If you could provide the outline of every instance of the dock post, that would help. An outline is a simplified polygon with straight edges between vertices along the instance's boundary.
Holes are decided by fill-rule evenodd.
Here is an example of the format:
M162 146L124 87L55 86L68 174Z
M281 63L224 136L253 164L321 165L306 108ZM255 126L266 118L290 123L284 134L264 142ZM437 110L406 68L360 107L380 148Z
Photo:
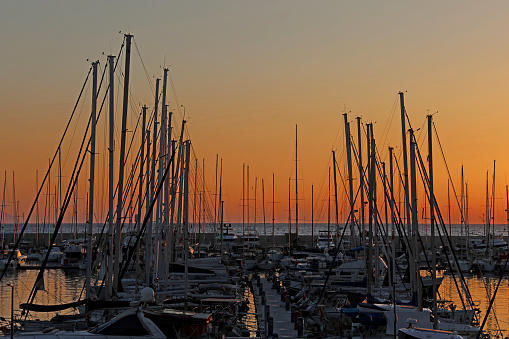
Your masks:
M303 335L303 329L304 325L303 321L303 317L298 317L297 320L297 325L298 337L302 337Z

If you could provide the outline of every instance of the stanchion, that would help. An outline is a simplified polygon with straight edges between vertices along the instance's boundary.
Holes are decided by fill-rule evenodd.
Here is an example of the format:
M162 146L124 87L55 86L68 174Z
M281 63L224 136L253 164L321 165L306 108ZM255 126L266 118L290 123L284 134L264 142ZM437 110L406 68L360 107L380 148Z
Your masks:
M294 321L295 319L294 326L294 330L297 330L298 328L298 318L302 317L302 313L299 311L295 311L294 314Z
M297 320L297 327L298 335L300 338L303 334L303 330L304 326L303 319L304 321L303 317L298 317Z
M273 317L269 317L268 320L268 336L272 336L273 334L273 324L274 320Z

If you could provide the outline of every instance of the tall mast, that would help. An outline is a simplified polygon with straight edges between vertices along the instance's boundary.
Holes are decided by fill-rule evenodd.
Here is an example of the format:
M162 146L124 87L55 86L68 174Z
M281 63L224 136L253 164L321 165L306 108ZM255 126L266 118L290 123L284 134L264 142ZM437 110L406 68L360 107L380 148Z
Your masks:
M485 226L486 246L486 251L488 251L489 244L490 238L489 234L490 228L490 215L489 217L490 211L489 197L488 180L488 170L486 173L486 193L485 222Z
M242 233L244 236L245 232L245 163L243 163L243 173L242 200ZM217 158L216 160L216 182L217 180ZM216 190L217 188L217 183L216 185Z
M365 241L365 227L364 204L364 172L362 160L362 137L361 122L361 118L357 116L358 143L358 155L359 153L358 162L358 167L360 179L359 186L360 184L360 219L362 235L360 240L362 246L366 246Z
M339 225L338 204L337 185L337 179L336 175L337 169L337 165L336 160L335 153L336 152L332 151L333 157L333 166L334 182L334 186L335 206L335 214L336 228L338 231Z
M56 196L55 200L58 201L58 210L56 207L57 214L56 212L55 226L56 225L58 218L58 214L62 209L62 180L61 161L61 147L59 147L58 150L59 159L58 178L58 190L59 194L58 196L58 200ZM60 235L60 239L62 242L62 234L63 232L61 230Z
M164 69L163 79L162 110L164 119L168 119L167 120L164 131L165 137L161 144L164 148L163 156L164 162L164 167L165 169L169 160L169 146L171 142L171 124L172 112L167 112L166 96L167 80L168 68ZM169 176L166 176L164 184L164 192L163 197L164 201L163 212L163 223L164 231L168 237L169 235L168 231L169 211ZM164 248L165 252L167 252L167 247ZM168 265L165 259L166 263L166 268Z
M509 240L509 188L507 184L506 186L506 207L507 217L506 215L507 221L506 219L507 224L507 228L508 232L506 242L508 242Z
M492 209L491 218L492 219L491 222L493 230L493 237L495 233L495 159L493 162L493 177L492 196L492 201L491 205Z
M145 261L145 285L148 286L150 285L151 253L152 251L151 245L152 235L152 231L150 222L147 222L146 230L145 235L145 253L144 257ZM146 151L147 155L146 172L146 191L145 195L146 205L146 209L147 211L150 204L150 177L151 161L152 161L150 153L151 143L150 130L147 129L145 139L146 137Z
M468 209L469 211L468 194L468 182L466 182L465 185L465 222L467 239L468 252L470 249L470 241L469 222L469 216Z
M374 153L375 149L374 141L371 137L370 129L372 129L372 124L368 124L368 134L369 146L368 150L370 155L369 156L368 168L369 172L369 186L368 205L369 211L368 236L366 268L367 282L367 295L369 296L372 294L374 279L372 272L373 270L373 224L376 220L373 220L374 214L374 206L373 202L374 200L375 162L375 158Z
M464 179L463 164L461 167L461 187L460 206L461 206L460 211L461 222L460 227L460 234L461 238L463 238L463 234L464 216Z
M264 186L264 181L262 177L262 206L263 220L264 232L265 243L264 245L265 253L266 255L267 243L267 239L266 224L265 211Z
M299 238L298 225L298 178L298 151L297 147L298 143L297 130L297 124L296 126L295 133L296 137L295 142L295 195L296 199L295 204L295 210L296 224L295 222L296 228L296 241L298 242Z
M314 247L314 186L312 183L311 198L311 222L312 240L312 247Z
M215 249L215 241L217 234L217 209L218 211L217 202L217 198L218 190L217 192L218 176L218 154L216 154L215 178L215 182L214 203L214 231L213 244ZM244 231L244 186L243 187L243 233ZM244 167L245 165L243 163L243 175L244 173ZM244 181L243 184L244 185Z
M2 213L1 217L2 223L2 248L4 248L5 236L5 209L6 189L6 171L5 169L4 176L4 185L2 201L2 209L1 213Z
M390 175L389 173L390 187L390 199L391 221L391 260L390 281L390 285L392 288L392 295L394 315L394 322L393 327L394 335L395 337L397 332L396 329L397 324L396 311L396 285L395 281L396 255L395 249L396 245L395 238L395 227L396 219L395 221L394 200L394 174L393 161L394 157L393 153L394 149L391 147L389 147L389 159L390 157L389 167Z
M451 208L450 201L450 181L448 178L448 191L447 189L448 197L448 216L449 228L449 232L450 236L452 234L451 231L452 231L451 226L451 211L450 206Z
M254 192L254 224L253 229L257 229L257 178L255 175Z
M399 92L400 100L401 117L402 131L403 158L404 168L404 176L405 198L405 204L407 227L407 234L411 234L410 209L409 187L408 180L408 170L407 149L406 126L406 111L404 103L404 96L403 92Z
M250 200L249 195L250 189L249 170L249 165L247 165L246 172L247 188L246 195L247 204L246 208L247 212L247 233L249 236L250 230ZM248 249L249 247L249 240L248 242Z
M127 131L127 116L129 93L130 62L131 46L131 41L132 35L128 34L126 36L126 53L125 60L124 83L122 118L121 143L120 152L119 179L117 196L118 200L117 205L117 216L115 234L115 251L114 274L114 279L116 290L120 287L120 282L118 280L120 264L121 246L121 227L122 223L123 187L125 160L126 137Z
M165 256L166 251L166 247L162 248L161 244L162 238L161 234L165 231L166 220L163 220L163 214L166 213L166 209L168 196L167 190L163 188L163 193L159 195L157 202L156 217L156 225L155 238L156 242L155 247L156 276L160 282L162 278L166 276L166 270L167 264L164 260L160 260L161 255ZM161 119L159 141L159 146L158 185L162 182L163 172L166 167L166 162L167 122L166 90L167 80L167 68L165 68L163 74L163 84L161 110ZM167 181L165 177L164 183L166 188Z
M353 194L353 182L352 161L351 146L350 127L347 116L347 113L343 113L344 121L346 144L347 158L348 166L349 194L350 210L350 214L349 218L350 226L351 243L353 247L356 247L356 240L354 226L354 208L353 203L354 205Z
M221 157L220 166L219 186L219 199L221 210L220 230L220 239L221 243L220 246L221 250L221 254L223 254L223 225L222 206L222 163L223 159Z
M272 242L273 244L271 245L275 246L275 224L274 209L275 201L274 197L275 197L274 193L275 189L274 184L274 173L273 171L272 180L272 203ZM509 221L509 218L508 219Z
M160 80L158 77L156 80L155 102L154 107L154 115L152 137L152 154L151 159L150 190L150 199L150 203L152 203L154 199L155 187L155 167L157 159L156 151L157 145L157 136L158 114L159 92L159 88ZM150 214L150 218L148 222L147 233L146 255L148 258L148 262L145 268L148 270L147 275L148 280L147 283L150 284L150 279L152 263L153 245L152 239L153 229L154 212L152 211Z
M92 63L93 67L92 101L91 137L90 160L90 175L89 198L88 214L87 235L87 248L86 253L87 257L86 266L86 313L88 317L90 294L91 276L92 254L92 244L93 222L94 200L94 191L95 157L96 121L97 88L97 71L98 61Z
M170 201L171 197L170 190L170 180L173 180L173 171L171 171L171 174L166 176L165 188L164 190L166 198L166 208L165 212L164 217L166 221L166 240L167 244L169 244L166 248L166 257L165 261L167 264L170 260L170 254L173 247L173 230L170 230ZM170 160L171 154L173 154L172 129L173 112L168 112L168 140L166 156L166 166ZM205 171L205 159L203 166L203 171ZM166 270L167 272L170 266L166 265ZM168 275L167 273L165 279L167 279ZM172 165L176 162L173 162L172 164Z
M113 260L113 214L114 184L113 180L114 162L114 94L114 56L108 56L109 66L109 131L109 187L108 220L108 244L107 259L106 300L110 300L112 293Z
M328 230L327 237L328 239L327 244L327 248L330 249L330 239L331 235L330 224L330 219L331 203L330 199L331 191L331 169L329 165L328 172L328 202L327 221L327 232Z
M37 198L36 207L36 248L40 247L39 246L39 202ZM36 195L38 191L39 193L39 185L38 174L38 170L36 170ZM3 224L1 220L3 219L0 219L0 224ZM2 207L2 214L3 212L3 205Z
M146 115L147 107L144 105L142 109L141 143L140 156L139 186L138 207L137 234L141 230L142 215L143 193L143 179L144 175L145 153ZM139 243L136 250L136 261L137 267L139 267L140 251Z
M288 200L289 206L288 213L289 211L288 218L289 236L289 248L291 251L292 246L291 241L292 243L292 239L291 230L292 230L291 225L291 186L291 177L289 177L289 183L288 188L289 186L288 193Z
M183 193L184 191L183 200L183 214L182 218L183 222L184 244L183 248L184 250L185 276L185 303L184 314L187 310L188 286L188 255L189 251L188 246L188 219L189 215L188 202L188 197L189 193L188 186L189 173L190 153L190 149L191 143L188 139L184 144L185 152L185 165L183 185Z
M429 175L429 193L430 215L431 238L432 272L432 281L433 295L432 310L434 319L433 326L434 329L437 329L438 324L437 305L437 293L436 270L436 255L435 242L434 209L435 205L434 196L433 165L433 157L432 148L433 144L432 135L432 115L427 115L428 123L428 153Z
M417 259L417 236L418 228L417 205L416 175L416 143L414 135L412 130L410 130L410 155L411 177L411 188L412 226L412 233L413 251L416 265L409 265L412 267L411 274L412 274L411 279L414 283L414 293L418 292L417 293L418 301L418 305L419 309L422 309L421 290L419 286L419 263Z

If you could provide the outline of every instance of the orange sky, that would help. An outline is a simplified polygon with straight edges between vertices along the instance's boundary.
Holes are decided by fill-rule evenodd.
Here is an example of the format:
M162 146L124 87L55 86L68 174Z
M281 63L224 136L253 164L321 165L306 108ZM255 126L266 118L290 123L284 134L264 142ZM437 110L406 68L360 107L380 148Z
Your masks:
M177 112L181 104L185 105L189 131L200 166L204 158L207 188L213 193L216 153L223 159L225 218L231 222L241 221L242 164L250 165L251 198L254 198L254 179L258 177L258 208L261 202L261 178L265 184L266 201L271 202L272 172L276 179L276 222L288 221L288 177L295 179L295 124L299 131L299 172L300 222L311 222L311 184L315 190L315 219L324 223L328 167L331 162L331 149L336 150L343 175L345 169L343 113L348 111L356 141L355 117L361 116L364 122L373 122L382 160L386 161L388 145L401 149L398 91L404 91L407 111L417 134L422 153L427 152L424 136L426 114L437 112L434 117L454 183L459 191L461 164L469 187L470 223L480 223L484 212L486 170L490 177L490 193L493 159L497 161L496 192L496 223L505 223L505 189L508 165L506 149L508 66L506 2L494 2L489 6L476 2L399 2L273 1L239 2L234 1L143 3L128 1L73 3L64 2L11 1L5 3L0 14L0 41L2 45L0 100L2 146L0 150L1 169L7 171L7 212L13 211L12 172L16 178L16 200L20 202L20 213L27 213L35 195L35 175L46 170L48 160L54 152L92 60L99 59L103 68L106 54L117 54L125 32L135 35L132 59L131 93L134 106L130 107L129 130L139 113L141 105L153 106L152 88L164 65L170 66L178 103L172 91L168 91L170 109ZM447 209L447 182L439 152L435 149L436 193L443 212ZM81 140L84 123L90 111L90 92L88 88L80 113L72 148ZM63 152L64 176L73 166L75 155L73 149ZM103 145L98 156L98 176L103 177L106 153ZM80 182L80 214L85 215L85 181ZM121 89L117 90L117 128L120 123ZM104 141L106 128L103 120L98 127L98 137ZM97 214L104 214L104 197L96 204L101 206ZM458 209L452 209L453 223L458 221ZM272 206L266 206L267 219L271 219ZM418 200L424 200L421 186ZM120 144L118 130L115 143Z

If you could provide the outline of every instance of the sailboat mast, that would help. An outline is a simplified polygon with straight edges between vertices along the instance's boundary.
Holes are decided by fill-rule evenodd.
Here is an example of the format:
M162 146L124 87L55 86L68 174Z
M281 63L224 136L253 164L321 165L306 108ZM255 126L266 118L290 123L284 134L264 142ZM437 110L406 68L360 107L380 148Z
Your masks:
M2 213L1 217L2 223L2 249L4 248L5 236L5 209L6 189L6 171L5 169L4 176L4 185L2 201L2 208L1 213Z
M148 286L150 285L150 274L151 252L151 239L152 239L151 235L152 231L150 221L147 223L145 235L145 252L144 256L145 262L145 285ZM146 172L146 182L146 187L145 198L146 210L147 212L150 205L150 177L151 161L152 161L150 153L151 143L150 130L146 130L146 136L145 134L146 142L146 151L147 155ZM149 213L152 214L152 212Z
M295 200L296 198L295 205L295 215L296 221L295 225L296 231L296 241L297 243L299 239L298 220L299 222L298 213L298 141L297 130L297 126L296 124L295 135L295 186Z
M216 245L217 227L217 209L218 211L217 202L217 198L218 190L217 192L218 178L218 154L216 154L215 178L215 182L214 203L214 230L213 245L214 249ZM245 164L243 164L243 212L242 210L243 218L242 224L243 226L243 233L244 231L244 176Z
M250 200L249 195L250 189L249 170L249 165L247 165L246 172L247 188L246 193L247 207L246 205L247 217L247 233L249 236L250 230ZM249 240L248 243L248 250L250 246L249 245Z
M166 168L170 156L169 149L171 141L171 126L172 112L167 113L166 95L166 91L168 68L165 67L163 77L163 87L162 102L163 117L168 120L165 125L164 134L164 140L162 140L161 144L164 148L163 156L164 162L163 168ZM171 236L168 232L169 216L169 180L170 176L166 176L164 184L164 193L162 196L164 200L163 213L163 227L165 232L167 236ZM165 246L164 251L166 253L168 248L169 247ZM169 266L168 265L165 257L166 262L165 267Z
M92 63L93 67L92 101L91 134L90 161L90 176L88 216L87 231L87 248L86 253L87 257L86 266L86 284L85 282L86 290L86 313L88 317L88 311L89 301L91 297L90 295L92 255L92 243L93 223L94 201L94 190L95 168L95 153L96 131L96 117L97 95L97 71L98 61Z
M312 246L314 249L314 186L312 183L311 198L311 222L312 240Z
M432 310L434 319L433 326L434 329L437 329L438 324L437 303L437 293L436 270L436 255L435 242L434 209L435 205L434 196L433 157L432 148L433 144L432 135L432 115L427 115L428 123L428 153L429 175L429 193L430 215L431 238L432 280L433 295Z
M109 68L109 148L108 146L109 154L109 175L108 198L108 239L108 251L106 251L107 268L106 287L106 300L110 300L112 293L112 289L113 261L112 255L113 253L113 214L114 184L113 180L114 162L114 83L114 56L108 56Z
M161 259L161 255L165 256L166 248L162 248L161 244L162 240L162 234L166 224L166 220L164 220L163 216L166 211L167 199L168 195L166 190L167 176L164 181L165 187L163 190L163 194L160 194L157 201L156 216L155 247L155 276L161 282L166 275L166 268L168 265ZM166 90L167 82L167 70L165 67L163 74L163 83L161 109L161 119L159 139L159 152L158 175L158 184L162 182L163 172L166 167L166 162L167 122Z
M131 44L132 35L128 34L126 36L126 51L125 60L124 83L123 102L122 113L122 127L121 134L120 157L119 174L117 196L117 205L115 235L115 248L114 277L115 289L119 289L121 282L118 280L120 267L121 243L121 229L123 216L122 212L123 202L124 172L125 162L126 136L127 132L127 116L129 93L130 64Z
M266 226L265 207L265 200L264 195L265 197L264 190L264 181L262 177L262 209L263 219L264 237L265 241L264 243L265 247L264 245L265 255L266 253L267 245L267 237Z
M353 247L356 247L356 239L354 227L354 218L353 183L352 161L351 146L350 127L347 116L347 112L343 114L344 120L345 134L346 142L346 146L348 169L349 192L350 214L349 219L350 225L350 229L351 243Z
M222 255L223 253L223 225L222 206L222 164L223 160L221 157L220 166L219 185L219 199L221 210L220 229L220 239L221 243L220 246Z
M289 238L289 248L291 251L292 245L292 238L291 229L292 231L291 224L291 177L289 177L288 194L288 202L289 206L288 213L288 219L289 235L288 240Z
M490 238L489 234L490 228L490 218L489 214L490 212L489 197L488 180L488 170L486 173L486 194L485 221L485 226L486 246L486 251L488 251L488 249Z
M243 163L243 170L242 197L242 233L244 236L245 230L245 163ZM217 157L216 159L216 183L217 181ZM217 190L217 182L216 184L216 192Z
M400 101L401 114L402 134L403 157L404 169L404 175L405 197L405 201L407 228L407 234L411 234L410 208L409 186L408 179L408 170L407 149L406 126L406 111L404 103L404 93L399 91Z
M413 130L410 130L410 158L411 174L410 172L411 180L411 202L412 212L411 216L412 224L412 242L414 257L416 265L410 265L412 269L411 272L411 279L414 283L414 293L417 293L418 301L418 305L419 309L422 309L421 290L419 286L419 263L417 259L417 241L418 227L417 204L416 165L416 143L414 135Z
M274 212L275 204L275 198L274 200L275 195L274 193L275 189L274 185L275 181L274 177L274 173L273 172L272 179L272 202L272 245L275 246L275 210ZM509 218L508 219L509 221Z
M39 201L37 198L36 207L36 246L38 249L39 245ZM38 169L37 171L36 169L36 195L39 190ZM2 214L3 212L3 205L2 207ZM0 222L0 224L4 224L2 223Z
M331 195L331 168L329 165L328 172L328 202L327 221L327 237L328 239L327 244L327 248L330 249L331 243L330 239L331 235L330 224L331 201L330 197Z
M506 186L506 207L507 217L506 215L507 221L507 237L506 242L509 242L509 188L507 184Z
M141 137L140 160L139 183L138 209L137 232L138 234L140 231L142 219L143 191L143 179L144 175L145 155L145 145L146 123L146 114L147 108L145 104L142 109L142 116ZM140 248L139 243L136 249L136 262L138 268L139 266L140 252Z
M493 230L493 237L495 234L495 159L493 162L493 177L492 196L492 202L491 206L492 210L491 216L492 222L491 222Z
M395 238L395 223L394 198L394 174L393 161L394 157L393 153L394 151L393 147L389 147L389 164L390 198L391 224L391 260L390 281L390 285L392 288L392 297L394 313L394 320L393 329L395 337L396 335L396 326L397 322L396 313L396 285L395 281L396 255L395 249L396 245Z
M358 166L360 181L359 180L360 189L359 187L360 193L360 213L361 233L361 237L360 241L362 246L366 246L365 241L365 227L364 204L364 172L362 158L362 141L361 118L357 116L358 143Z
M157 156L156 154L157 142L158 109L159 99L159 90L160 80L158 77L156 80L156 84L154 108L154 115L152 137L151 145L152 147L151 166L149 198L150 196L150 203L153 203L155 190L155 174L156 176L155 168ZM146 254L147 259L146 266L146 274L147 284L150 285L150 280L152 263L153 257L152 259L153 249L154 245L152 240L153 230L154 211L152 209L148 223L147 230Z
M190 153L190 149L191 143L188 139L184 142L185 154L185 166L183 182L183 216L182 214L183 224L184 241L183 248L184 252L185 274L185 302L184 313L187 312L188 284L188 256L189 252L188 245L188 219L189 215L188 206L188 183L189 175Z
M463 234L464 218L464 171L463 166L462 164L461 171L461 187L460 206L461 206L460 213L461 219L460 230L460 234L461 238L463 238Z
M335 153L334 149L332 152L333 156L333 168L334 186L335 206L335 214L336 228L339 234L339 224L338 205L337 185L337 179L336 174L337 170L337 166L335 154ZM337 239L338 241L340 240L338 239Z

